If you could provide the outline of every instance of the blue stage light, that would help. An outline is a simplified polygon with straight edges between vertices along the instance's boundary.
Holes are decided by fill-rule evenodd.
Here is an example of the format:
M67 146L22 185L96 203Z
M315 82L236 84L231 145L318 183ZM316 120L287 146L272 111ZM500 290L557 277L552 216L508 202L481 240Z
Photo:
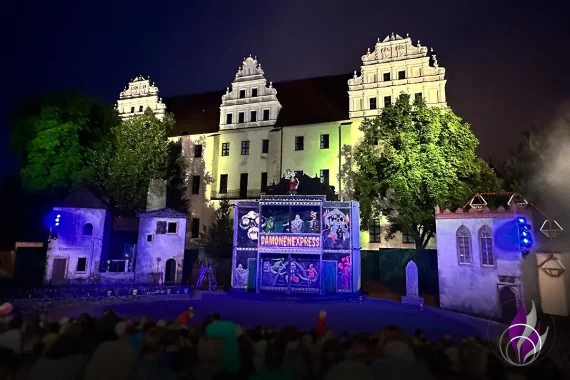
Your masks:
M518 217L516 221L517 221L519 236L519 243L521 252L525 257L529 252L533 245L533 240L531 230L531 226L527 222L526 218L522 217Z

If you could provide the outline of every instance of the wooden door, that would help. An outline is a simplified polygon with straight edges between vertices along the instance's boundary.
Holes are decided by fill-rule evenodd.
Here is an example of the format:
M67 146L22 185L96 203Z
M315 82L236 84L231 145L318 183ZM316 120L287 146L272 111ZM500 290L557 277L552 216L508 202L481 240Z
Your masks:
M65 279L66 269L67 259L54 259L54 261L52 271L51 283L55 285L61 285L66 283L66 277Z

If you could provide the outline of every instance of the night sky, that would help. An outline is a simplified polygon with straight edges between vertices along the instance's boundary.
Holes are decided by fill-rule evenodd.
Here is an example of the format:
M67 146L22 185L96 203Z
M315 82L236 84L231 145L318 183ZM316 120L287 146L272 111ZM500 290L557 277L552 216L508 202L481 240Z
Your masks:
M570 38L567 6L547 2L501 1L476 1L286 0L116 1L65 1L34 3L20 1L5 8L1 25L3 38L2 81L0 152L0 177L16 165L8 159L5 127L13 104L25 95L59 89L74 88L112 104L129 80L139 74L150 75L159 87L162 97L223 89L229 85L243 58L249 54L257 55L269 80L278 81L352 72L360 69L360 57L380 39L393 32L405 36L408 32L415 43L419 39L424 46L433 47L441 65L447 69L447 100L454 111L470 123L481 142L479 154L498 165L519 141L522 132L539 123L549 121L557 110L570 99Z

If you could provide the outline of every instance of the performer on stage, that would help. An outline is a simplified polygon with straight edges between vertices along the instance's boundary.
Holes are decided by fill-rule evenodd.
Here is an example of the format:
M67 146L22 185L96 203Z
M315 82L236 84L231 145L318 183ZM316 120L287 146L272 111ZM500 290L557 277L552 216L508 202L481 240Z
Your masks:
M300 181L296 174L296 173L289 169L287 169L286 172L285 176L289 181L289 189L288 194L291 195L296 195L297 191Z

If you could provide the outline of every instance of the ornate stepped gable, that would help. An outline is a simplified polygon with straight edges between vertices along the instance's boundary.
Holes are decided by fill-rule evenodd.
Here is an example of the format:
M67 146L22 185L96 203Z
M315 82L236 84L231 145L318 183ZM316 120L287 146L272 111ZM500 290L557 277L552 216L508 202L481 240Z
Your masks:
M159 91L155 83L150 81L150 77L146 78L142 76L138 76L131 81L125 89L121 92L116 108L121 118L125 119L135 115L140 115L149 107L154 113L156 117L161 119L164 115L166 110L166 107L159 95Z
M241 67L239 67L231 87L226 89L226 93L222 97L222 103L220 107L220 130L253 127L271 126L275 124L281 105L277 98L277 92L272 83L267 84L261 64L257 62L257 57L250 57L244 59Z
M431 66L428 66L426 71L420 74L423 76L445 75L445 68L439 66L435 53L428 57L428 50L433 53L433 49L429 50L426 46L422 46L419 39L416 46L413 45L410 36L404 38L396 34L391 34L381 41L379 38L372 53L369 48L366 54L361 57L363 68L367 66L376 65L405 60L418 59L426 58L431 61ZM353 78L348 81L349 86L357 86L365 84L362 72L359 76L355 70Z

